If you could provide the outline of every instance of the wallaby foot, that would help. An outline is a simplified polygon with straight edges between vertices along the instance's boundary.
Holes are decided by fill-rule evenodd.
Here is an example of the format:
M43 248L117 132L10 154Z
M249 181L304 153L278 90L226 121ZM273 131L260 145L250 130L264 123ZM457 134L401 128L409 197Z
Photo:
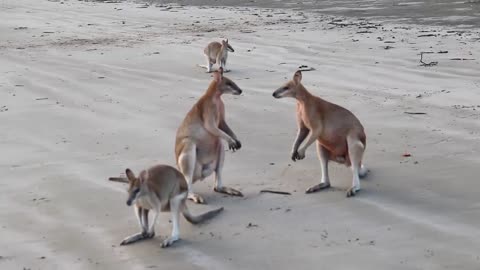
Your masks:
M154 232L150 233L142 232L141 233L135 234L124 239L120 244L121 245L127 245L143 240L152 238L156 235L155 234Z
M166 239L162 242L162 246L160 247L165 248L166 248L172 245L173 243L178 241L179 240L179 236L173 237L174 236L170 237Z
M243 194L239 191L232 188L227 187L223 187L219 188L215 187L214 190L216 192L230 195L234 196L243 197Z
M307 194L316 192L321 190L326 189L330 187L330 183L322 183L318 184L307 189L306 192Z
M347 198L355 196L360 190L360 188L354 186L350 188L347 191L346 196Z
M204 198L199 195L195 193L189 193L188 195L188 199L193 201L194 202L198 204L205 204L205 202Z

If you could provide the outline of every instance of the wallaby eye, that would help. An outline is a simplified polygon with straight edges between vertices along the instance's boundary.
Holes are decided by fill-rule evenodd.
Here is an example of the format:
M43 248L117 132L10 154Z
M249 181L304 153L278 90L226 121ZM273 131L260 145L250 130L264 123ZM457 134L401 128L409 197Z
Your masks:
M287 86L283 87L283 90L288 90L289 88L290 87Z

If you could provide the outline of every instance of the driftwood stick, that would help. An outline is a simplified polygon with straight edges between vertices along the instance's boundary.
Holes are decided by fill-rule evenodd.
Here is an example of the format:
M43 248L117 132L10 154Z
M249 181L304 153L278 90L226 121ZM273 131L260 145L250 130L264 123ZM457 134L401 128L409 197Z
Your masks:
M430 54L434 52L420 52L420 60L421 66L434 66L438 64L438 62L436 61L431 62L427 63L423 61L423 54Z
M291 193L282 191L269 190L263 189L265 190L261 190L260 193L271 193L285 195L291 195Z
M424 115L428 113L423 112L411 112L405 111L407 112L403 112L406 114L417 115Z
M109 177L108 180L110 181L123 183L127 183L129 182L126 177Z

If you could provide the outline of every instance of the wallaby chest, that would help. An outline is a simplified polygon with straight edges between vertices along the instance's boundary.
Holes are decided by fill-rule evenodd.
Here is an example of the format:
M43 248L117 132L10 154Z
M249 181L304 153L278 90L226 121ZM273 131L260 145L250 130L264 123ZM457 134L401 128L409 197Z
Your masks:
M212 115L215 119L217 126L219 125L221 121L224 117L225 107L223 101L220 97L219 97L212 99L212 105L211 103L212 109L212 111L213 115Z
M310 130L322 128L321 118L315 110L313 110L304 104L299 102L298 104L297 102L297 118Z

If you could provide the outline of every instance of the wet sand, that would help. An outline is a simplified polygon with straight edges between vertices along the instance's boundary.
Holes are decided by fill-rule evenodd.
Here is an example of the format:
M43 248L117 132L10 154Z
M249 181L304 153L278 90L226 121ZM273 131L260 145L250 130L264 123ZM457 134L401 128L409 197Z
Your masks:
M476 28L480 27L480 0L475 0L454 1L446 0L436 0L432 1L418 0L406 0L400 1L378 0L361 1L349 0L304 1L290 0L285 1L271 0L245 0L241 1L235 0L177 0L173 1L165 0L154 0L153 3L166 3L173 2L186 5L205 6L231 6L240 7L245 6L267 8L282 8L300 11L305 11L331 15L372 19L398 23L451 26L466 28Z
M347 19L296 11L229 7L225 8L185 7L170 5L148 7L129 3L62 2L19 0L0 3L0 144L1 154L0 207L0 269L103 269L373 269L459 269L478 270L480 243L480 214L478 173L480 144L480 53L478 32L445 27L429 27ZM224 184L243 191L245 198L228 197L213 192L213 176L195 185L195 190L206 198L208 205L200 206L189 203L194 214L223 205L225 211L215 219L197 227L181 220L181 241L170 249L160 249L161 242L170 232L169 214L162 214L156 227L157 238L127 247L118 246L123 238L139 230L133 211L125 205L125 185L107 181L107 177L119 175L128 167L136 171L157 163L174 164L174 136L179 123L210 82L211 76L197 66L205 61L201 51L207 43L227 36L235 50L228 58L228 75L245 91L240 97L225 96L227 121L243 144L241 151L225 153ZM345 193L351 182L351 172L343 166L332 164L329 169L333 189L306 196L304 190L320 181L320 168L314 147L308 150L305 160L293 163L290 159L290 151L296 132L294 100L273 100L271 93L291 76L300 65L314 67L314 71L304 72L303 83L313 93L350 109L364 124L367 134L366 164L371 170L356 198L346 199ZM262 188L291 192L291 196L258 193ZM432 52L424 55L424 63L438 62L429 66L420 65L420 52Z

